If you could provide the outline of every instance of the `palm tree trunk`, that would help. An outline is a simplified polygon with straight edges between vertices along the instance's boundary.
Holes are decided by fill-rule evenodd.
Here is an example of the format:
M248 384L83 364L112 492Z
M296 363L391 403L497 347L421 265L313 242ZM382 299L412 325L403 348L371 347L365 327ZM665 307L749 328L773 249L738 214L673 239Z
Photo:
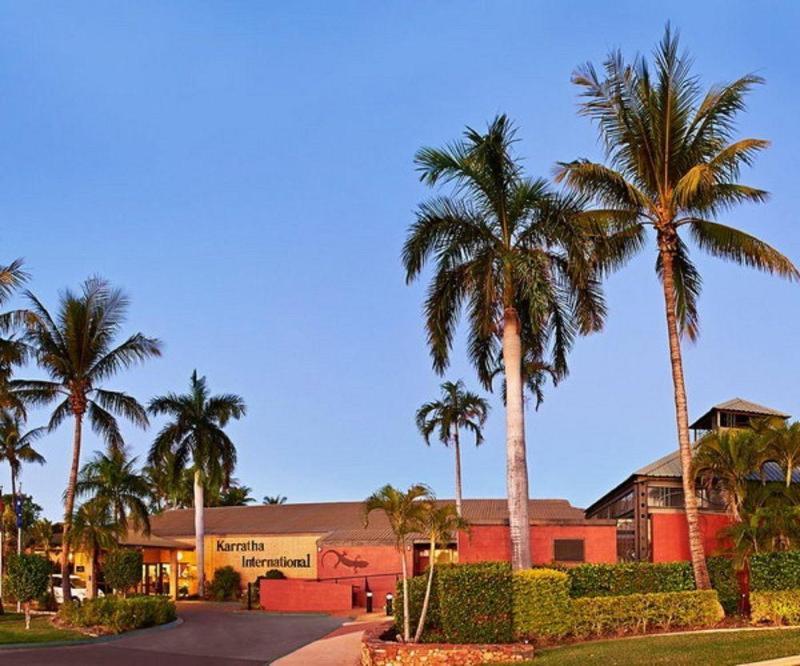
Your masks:
M201 599L204 597L205 589L204 562L204 489L200 470L199 469L194 472L194 494L195 516L195 544L196 562L198 586L198 595Z
M687 401L683 368L680 336L677 323L675 286L674 280L673 254L667 241L659 241L662 264L662 279L665 302L666 316L678 435L686 518L687 518L690 555L697 589L710 589L711 585L706 563L702 534L699 522L698 504L695 489L695 480L692 473L692 453L689 435Z
M98 557L98 549L94 545L91 550L92 574L88 592L89 598L93 599L97 597L97 578L99 570Z
M69 554L70 550L69 537L74 509L75 491L79 468L82 433L82 413L74 413L73 455L69 478L65 496L65 510L62 537L61 568L63 600L67 603L71 598L71 590L69 572Z
M455 483L456 503L457 513L460 518L462 515L462 491L461 468L460 444L458 427L456 427L454 434L455 466Z
M419 642L422 635L427 614L432 587L433 577L435 562L435 554L436 542L433 538L430 543L430 552L428 577L424 599L414 639L414 642Z
M403 595L403 613L404 617L403 630L403 639L407 644L410 640L410 616L408 590L408 578L405 548L405 542L400 543L401 564Z
M503 355L506 383L506 426L507 484L512 568L516 570L529 568L531 564L530 539L530 527L528 513L529 492L524 425L523 394L521 365L522 357L522 348L518 316L514 308L507 306L504 317L503 340Z

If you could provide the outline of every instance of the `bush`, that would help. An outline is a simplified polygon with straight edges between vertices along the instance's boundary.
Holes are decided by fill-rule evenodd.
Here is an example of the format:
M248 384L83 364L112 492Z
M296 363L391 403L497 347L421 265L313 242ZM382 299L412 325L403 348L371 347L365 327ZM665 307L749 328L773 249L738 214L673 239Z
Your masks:
M571 630L571 601L569 595L569 581L567 573L549 569L533 569L514 572L513 580L513 631L515 639L547 639L556 638L566 635Z
M723 619L724 613L715 590L640 594L633 594L615 597L588 597L573 599L573 635L584 638L610 635L639 634L655 629L666 630L674 628L708 627Z
M570 592L572 597L589 597L668 592L690 591L694 589L694 582L691 564L686 562L663 563L632 562L613 564L584 564L565 569L570 581Z
M751 588L758 591L775 590L793 590L800 589L800 551L794 550L759 554L752 556L750 563L750 574Z
M756 591L750 593L751 611L751 623L758 624L767 622L776 625L788 624L792 625L800 624L800 590L773 590L769 591Z
M139 583L142 577L143 556L141 552L129 549L117 549L107 553L102 567L104 579L107 585L114 590L118 590L124 594Z
M211 597L217 601L236 600L239 596L241 592L241 574L231 566L227 565L216 569L209 589Z
M441 623L438 588L438 574L443 565L434 568L434 576L426 619L424 633L421 639L422 642L437 642L440 637L441 629ZM416 630L421 612L428 579L427 573L408 579L410 624L412 633ZM402 580L398 580L397 584L393 610L396 630L401 634L403 630L403 589Z
M276 569L270 569L264 574L263 578L270 580L277 580L286 578L285 574L281 571Z
M68 625L79 627L99 627L108 632L119 633L135 629L167 623L176 619L176 610L174 602L165 597L155 596L140 596L127 598L112 595L84 601L81 605L71 602L64 603L58 613L59 618Z
M50 564L46 559L37 555L19 554L11 554L8 559L5 582L7 592L20 602L27 603L45 595L50 585Z
M510 642L512 638L512 578L510 564L497 562L441 567L438 572L438 591L441 629L445 641L455 643L497 643Z
M707 562L712 587L718 594L720 602L727 615L731 615L736 613L738 609L739 589L739 583L730 558L724 557L710 557Z

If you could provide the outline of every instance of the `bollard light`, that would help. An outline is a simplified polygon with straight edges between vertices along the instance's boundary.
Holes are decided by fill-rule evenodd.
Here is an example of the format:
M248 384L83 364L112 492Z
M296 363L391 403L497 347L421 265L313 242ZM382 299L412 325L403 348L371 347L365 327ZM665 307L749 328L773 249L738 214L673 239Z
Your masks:
M386 616L393 616L393 596L391 593L387 593L385 598L386 602Z
M368 613L372 613L373 611L373 594L371 591L367 591L366 594L366 612Z

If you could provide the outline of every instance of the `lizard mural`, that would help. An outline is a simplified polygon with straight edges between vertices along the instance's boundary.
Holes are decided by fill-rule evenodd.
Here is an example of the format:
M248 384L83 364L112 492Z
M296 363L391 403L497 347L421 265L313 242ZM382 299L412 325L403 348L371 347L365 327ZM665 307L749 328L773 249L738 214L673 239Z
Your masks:
M354 573L358 573L358 570L369 566L369 562L362 559L360 555L356 555L355 557L349 557L346 551L338 551L334 549L329 549L322 555L321 562L324 567L325 563L325 559L328 555L332 555L336 558L333 567L335 569L339 568L341 565L347 568L351 568Z

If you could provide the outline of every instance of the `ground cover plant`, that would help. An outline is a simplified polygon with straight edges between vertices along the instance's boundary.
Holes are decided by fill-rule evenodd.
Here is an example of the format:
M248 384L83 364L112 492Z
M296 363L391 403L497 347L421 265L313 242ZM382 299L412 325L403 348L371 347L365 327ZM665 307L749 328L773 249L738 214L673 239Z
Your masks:
M104 597L88 600L80 604L72 602L64 603L58 613L58 618L65 626L97 629L103 633L118 633L167 623L176 619L176 607L172 600L159 596L137 596L128 598L112 595Z

